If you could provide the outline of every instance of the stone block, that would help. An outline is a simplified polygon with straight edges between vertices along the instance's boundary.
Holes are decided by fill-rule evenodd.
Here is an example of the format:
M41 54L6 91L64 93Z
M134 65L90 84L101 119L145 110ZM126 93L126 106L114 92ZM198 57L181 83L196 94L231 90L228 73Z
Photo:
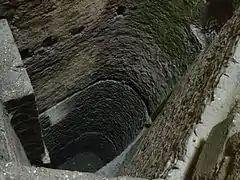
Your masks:
M11 124L13 127L23 146L27 156L31 163L32 164L36 164L41 163L41 159L44 152L44 148L41 134L40 125L38 119L38 112L36 104L32 85L27 73L26 69L24 68L23 63L9 26L7 20L1 18L0 23L0 99L5 107L10 117Z
M22 166L16 166L16 164L12 163L1 163L0 161L0 179L2 180L15 179L34 180L32 179L45 180L95 180L148 180L146 179L137 178L129 177L125 177L127 176L121 177L109 178L101 176L97 176L96 174L92 173L85 173L73 171L62 170L58 170L45 168L41 168Z

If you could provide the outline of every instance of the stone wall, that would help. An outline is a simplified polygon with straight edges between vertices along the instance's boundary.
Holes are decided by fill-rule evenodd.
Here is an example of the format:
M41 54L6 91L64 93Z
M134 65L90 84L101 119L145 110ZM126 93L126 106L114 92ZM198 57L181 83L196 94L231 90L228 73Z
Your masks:
M12 33L8 25L8 22L3 18L0 22L0 85L0 100L4 110L2 110L5 115L7 119L3 118L2 121L7 123L6 126L11 126L15 131L22 144L28 158L31 164L41 164L44 153L44 148L42 139L42 135L38 118L38 112L35 100L35 98L32 86L26 70L23 65L18 49L14 41Z

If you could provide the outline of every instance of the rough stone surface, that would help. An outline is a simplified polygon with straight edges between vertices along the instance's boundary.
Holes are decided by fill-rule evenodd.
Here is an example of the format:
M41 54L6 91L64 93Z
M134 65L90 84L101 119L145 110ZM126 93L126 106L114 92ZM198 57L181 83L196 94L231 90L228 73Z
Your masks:
M204 179L215 179L219 169L218 169L221 165L224 156L225 146L225 142L227 141L227 137L229 132L230 126L234 118L234 114L232 110L228 114L227 118L220 123L213 127L201 151L200 155L196 164L194 172L192 178L193 180Z
M196 6L196 2L191 0L187 0L186 3L181 1L172 2L165 0L160 3L158 0L151 1L107 0L80 1L76 0L58 1L52 0L44 1L32 0L34 1L21 0L13 18L10 22L14 36L35 91L38 106L41 113L74 94L84 90L97 82L110 80L117 81L128 86L135 91L144 103L150 116L168 96L168 95L179 78L193 62L200 49L200 45L189 27L190 17L193 13L192 8ZM99 120L97 116L93 116L89 113L85 115L92 121ZM135 109L140 108L137 106L126 108L124 104L123 108L130 109ZM114 110L110 113L117 115ZM65 139L70 139L67 134Z
M27 158L23 148L18 137L16 135L10 123L9 116L3 106L1 102L0 105L0 161L3 162L10 162L10 161L15 163L18 165L29 165L29 162Z
M35 1L22 0L18 9L14 17L10 22L14 35L33 85L40 112L44 111L73 94L100 80L105 80L107 79L119 81L128 85L137 92L145 103L150 113L154 112L158 106L165 98L179 78L194 60L199 51L199 44L189 28L189 17L192 12L192 7L195 7L196 3L189 0L188 3L172 2L165 0L160 3L156 0L152 1L107 0L81 1L76 0L58 1L51 0L47 1ZM123 12L118 11L119 7L123 7Z
M32 88L31 83L26 70L23 66L19 52L17 47L15 43L10 29L6 20L2 19L0 22L0 87L0 98L3 104L6 108L7 112L10 116L10 120L13 127L22 144L31 163L40 163L42 154L44 153L44 149L41 134L40 125L38 119L38 113Z
M166 105L164 109L153 124L146 136L146 138L142 141L134 159L130 163L126 172L133 175L149 177L150 179L160 177L168 159L172 158L172 162L176 159L180 159L184 153L185 140L188 137L194 123L200 119L203 104L206 97L213 98L212 93L220 77L223 73L222 70L230 57L231 49L234 43L232 36L235 37L239 32L239 13L234 18L230 25L234 28L230 29L225 28L225 32L220 35L219 44L213 44L208 50L204 52L206 54L199 57L199 61L192 67L191 71L183 80L182 84L178 85ZM76 178L81 179L84 175L83 179L98 179L103 177L97 177L92 174L70 172L68 171L51 170L42 168L26 167L18 167L9 163L0 166L2 174L0 174L2 179L8 179L12 178L19 179L28 179L39 177L39 179L72 179ZM159 99L155 101L154 96L146 100L144 98L147 93L140 89L146 85L137 78L141 83L140 87L129 84L138 94L149 108L149 112L156 108L156 105ZM43 110L49 106L56 104L61 98L66 96L63 92L68 90L59 91L62 97L56 97L54 102L46 103L40 102L40 105ZM97 74L104 80L108 79L115 72L108 69L105 65L105 61L103 67L106 68L102 75L100 70ZM47 38L42 42L41 46L48 47L56 43L56 38L53 36ZM58 117L52 118L47 117L48 123L43 126L49 130L54 123L58 122ZM80 84L81 93L85 93L85 87L91 88L92 86ZM120 70L116 74L124 77L120 80L124 83L128 76L124 76ZM31 48L22 50L22 55L29 55ZM63 112L63 115L71 114L73 116L82 111L69 111L75 113ZM236 165L239 165L237 150L235 154ZM75 32L79 33L79 29L85 28L70 30L71 35ZM93 82L94 87L95 81L88 77L87 81ZM63 131L62 137L70 138ZM92 103L93 98L88 99L88 95L84 97ZM26 62L30 63L32 58L26 58ZM107 66L110 64L117 69L114 63L110 62ZM120 177L112 179L125 179L125 177ZM130 79L135 75L133 71L133 76L129 75ZM76 108L69 106L70 110ZM87 117L92 117L90 112ZM56 128L61 132L62 128ZM32 66L33 70L39 71ZM146 88L151 83L147 83ZM63 43L62 46L67 45ZM112 53L115 51L109 51ZM108 54L110 58L112 56ZM80 102L82 99L78 99Z
M226 146L226 155L230 156L232 157L230 166L228 168L228 175L226 179L227 180L239 180L240 178L240 133L236 133L232 136L229 139Z
M96 83L82 91L73 95L42 114L41 115L41 122L43 122L43 131L44 139L50 155L52 164L55 168L65 162L67 158L72 158L79 153L92 152L97 155L102 159L104 165L112 160L118 155L133 141L144 126L144 123L148 117L147 116L147 110L144 103L136 92L128 86L116 81L109 80ZM82 166L78 164L79 168Z
M214 90L217 85L232 54L232 49L235 44L237 35L240 33L240 25L239 10L228 23L223 28L219 35L214 39L212 44L199 56L197 61L191 68L184 78L175 86L174 90L164 108L152 125L138 149L133 157L132 161L128 164L124 173L130 176L135 176L149 178L153 178L166 177L168 170L173 167L175 161L182 158L185 152L184 146L185 148L186 141L191 133L195 123L200 123L201 116L206 99L212 100ZM169 167L165 167L168 163Z
M7 102L12 100L14 99L18 99L25 96L33 93L33 89L31 85L31 83L26 70L23 66L23 63L17 47L13 39L13 37L7 21L5 19L1 19L0 22L0 37L1 37L0 41L1 45L0 52L1 63L0 70L1 74L0 79L1 84L0 85L1 90L0 97L3 102Z
M35 179L42 180L147 180L142 178L122 177L108 178L100 176L98 176L92 173L87 173L68 171L49 169L45 168L41 168L22 166L17 166L13 163L6 163L0 162L0 179L3 180L15 179L18 180L31 180Z

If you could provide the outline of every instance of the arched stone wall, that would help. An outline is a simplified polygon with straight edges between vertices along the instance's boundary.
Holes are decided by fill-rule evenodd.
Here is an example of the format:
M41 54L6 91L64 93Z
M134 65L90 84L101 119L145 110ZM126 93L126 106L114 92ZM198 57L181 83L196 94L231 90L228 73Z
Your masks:
M145 105L136 92L128 86L116 81L109 80L99 82L74 95L63 102L52 108L41 115L41 121L45 123L43 133L45 142L49 152L52 163L52 167L58 168L67 161L72 158L84 158L86 153L94 153L100 160L101 166L92 168L96 170L109 162L123 151L134 139L142 129L147 119L147 110ZM71 167L66 165L62 166L66 169L73 169L74 164L67 164L73 166ZM86 167L82 167L81 171L87 168ZM73 163L74 163L74 160L69 160Z

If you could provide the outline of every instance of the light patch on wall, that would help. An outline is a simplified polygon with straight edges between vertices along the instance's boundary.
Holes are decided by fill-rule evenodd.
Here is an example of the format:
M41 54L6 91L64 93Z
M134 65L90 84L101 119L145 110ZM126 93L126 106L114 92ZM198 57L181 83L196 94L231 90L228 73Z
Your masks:
M240 42L238 36L236 46L233 47L233 55L229 61L228 66L225 70L225 74L221 77L218 85L214 93L214 101L207 103L204 111L201 117L201 124L197 124L194 132L191 134L185 147L186 151L185 155L182 160L176 160L176 163L174 165L175 168L170 170L166 179L167 180L183 180L188 170L192 160L194 156L199 149L200 142L203 140L206 140L210 132L215 125L221 122L226 118L229 111L238 96L240 89ZM238 128L239 121L235 117L233 124L235 123L235 131L240 131Z

